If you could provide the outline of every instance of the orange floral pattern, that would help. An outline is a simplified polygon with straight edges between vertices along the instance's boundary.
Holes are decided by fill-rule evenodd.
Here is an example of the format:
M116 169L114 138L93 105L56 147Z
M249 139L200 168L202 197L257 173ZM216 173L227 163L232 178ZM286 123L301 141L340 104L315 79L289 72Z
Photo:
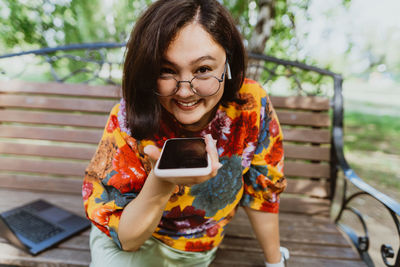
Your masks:
M172 117L164 111L159 131L152 140L135 140L126 125L125 105L123 101L112 110L104 130L103 136L96 153L86 171L82 187L82 196L87 216L93 224L110 237L121 247L118 237L118 227L121 215L126 205L139 194L152 167L143 151L146 144L154 144L161 148L168 138L212 135L217 141L217 148L222 166L215 177L204 183L189 187L177 185L166 206L160 221L154 232L153 236L169 246L181 250L197 252L210 250L221 243L225 233L224 228L231 220L238 205L248 206L253 209L268 212L279 212L279 194L286 188L286 181L282 174L283 162L282 132L274 110L266 93L259 84L247 78L239 93L240 98L247 102L243 104L232 103L226 106L220 105L213 119L201 132L188 132Z

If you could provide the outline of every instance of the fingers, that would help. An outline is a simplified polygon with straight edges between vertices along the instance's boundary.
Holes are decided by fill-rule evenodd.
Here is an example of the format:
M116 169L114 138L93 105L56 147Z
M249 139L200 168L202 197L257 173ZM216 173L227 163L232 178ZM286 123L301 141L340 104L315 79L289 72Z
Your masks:
M159 159L160 155L161 152L160 152L159 148L153 145L148 145L144 147L144 153L147 154L152 162L152 164L153 166L158 159Z
M214 140L210 134L205 135L206 147L207 152L210 156L212 165L212 174L214 177L217 173L217 170L222 167L222 165L219 161L219 158L217 149L216 144L216 140Z

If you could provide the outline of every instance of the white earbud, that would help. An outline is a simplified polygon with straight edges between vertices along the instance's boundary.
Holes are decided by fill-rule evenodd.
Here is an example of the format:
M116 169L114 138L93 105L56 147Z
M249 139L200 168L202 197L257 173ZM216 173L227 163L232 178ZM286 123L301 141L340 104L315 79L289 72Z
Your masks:
M227 63L227 67L226 71L227 75L227 79L231 80L232 78L230 66L228 62Z

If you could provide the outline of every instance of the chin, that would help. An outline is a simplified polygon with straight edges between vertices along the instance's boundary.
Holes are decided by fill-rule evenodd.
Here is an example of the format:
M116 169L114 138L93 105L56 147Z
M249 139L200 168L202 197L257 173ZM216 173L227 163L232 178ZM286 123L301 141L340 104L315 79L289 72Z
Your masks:
M178 121L185 129L194 131L201 130L203 128L201 124L200 126L199 120L195 120L191 119L193 120L178 120Z
M178 120L180 124L182 124L184 126L196 126L198 123L198 121L192 120Z

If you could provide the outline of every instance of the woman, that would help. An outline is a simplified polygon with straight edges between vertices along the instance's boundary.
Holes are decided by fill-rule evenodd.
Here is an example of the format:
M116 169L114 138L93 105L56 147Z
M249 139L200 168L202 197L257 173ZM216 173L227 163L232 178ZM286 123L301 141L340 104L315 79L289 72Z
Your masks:
M238 205L244 206L263 251L267 266L283 266L280 250L278 220L279 194L287 185L282 173L283 164L282 135L276 115L264 90L255 82L244 78L245 68L245 53L241 38L230 15L216 0L161 0L152 4L137 22L128 42L123 77L123 99L112 110L97 151L86 171L83 187L83 195L86 214L93 224L90 240L93 266L208 266L215 256L216 249L223 239L224 229L233 216ZM153 170L163 144L168 138L205 136L208 153L212 160L212 174L203 177L165 178L156 177Z

